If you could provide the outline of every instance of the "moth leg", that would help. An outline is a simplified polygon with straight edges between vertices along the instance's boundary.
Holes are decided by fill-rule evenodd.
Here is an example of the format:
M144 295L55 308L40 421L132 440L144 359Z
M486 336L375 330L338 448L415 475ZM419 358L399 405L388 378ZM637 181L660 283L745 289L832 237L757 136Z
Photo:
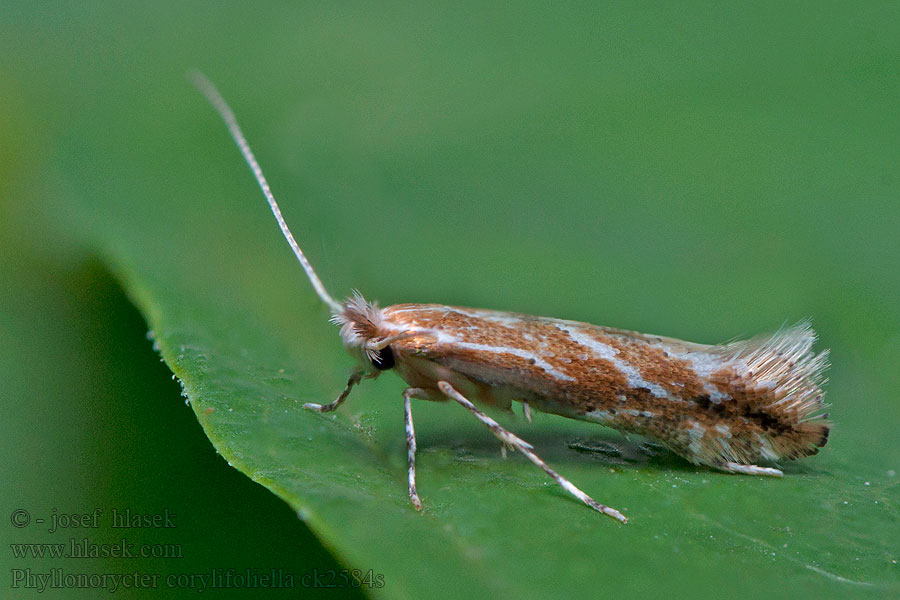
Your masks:
M527 401L523 400L522 402L523 410L523 414L527 422L530 423L532 422L532 415L531 411L530 406Z
M500 450L501 452L501 456L504 460L507 459L507 453L508 449L510 449L514 451L516 450L516 446L511 446L502 441L501 442Z
M346 399L349 395L353 387L359 383L365 376L362 372L356 370L350 377L344 390L336 400L328 404L323 405L314 403L306 403L302 406L306 409L313 410L319 412L331 412L340 406Z
M761 467L756 465L747 465L727 461L715 466L719 469L727 472L750 475L755 475L775 477L783 477L783 473L781 470L774 468Z
M520 451L532 462L539 467L567 491L590 507L623 523L627 522L626 517L616 510L598 503L548 466L542 459L533 452L533 446L507 430L477 408L446 381L439 381L437 384L442 393L460 404L467 409L489 428L494 435L504 444Z
M407 447L408 453L408 487L410 498L416 510L422 510L422 504L416 489L415 474L415 464L416 442L411 411L411 405L410 398L419 396L424 393L424 389L411 387L403 391Z

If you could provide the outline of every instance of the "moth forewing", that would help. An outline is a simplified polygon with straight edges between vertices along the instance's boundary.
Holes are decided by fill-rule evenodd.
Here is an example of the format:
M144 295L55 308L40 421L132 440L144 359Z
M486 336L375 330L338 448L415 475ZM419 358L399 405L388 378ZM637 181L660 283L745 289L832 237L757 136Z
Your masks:
M822 414L821 374L827 364L827 352L816 355L811 350L814 335L806 322L767 337L717 346L709 346L571 321L439 305L395 305L383 310L383 329L388 336L403 329L409 336L392 345L403 378L427 388L426 380L443 378L448 371L477 400L506 408L511 401L523 401L537 410L603 424L622 431L650 436L692 462L735 472L733 465L814 455L827 440L828 426Z
M526 442L480 411L474 403L510 408L512 402L522 402L527 417L531 408L652 437L692 462L736 473L781 476L781 471L754 463L814 455L828 440L829 425L823 410L822 374L827 366L827 350L816 355L811 349L816 336L805 321L770 336L713 346L571 321L504 312L430 304L398 304L381 309L357 292L339 303L326 290L289 229L266 180L228 104L204 75L194 72L190 77L219 113L258 182L282 232L320 299L330 308L345 347L359 362L339 398L328 404L305 404L305 409L332 411L345 401L354 386L387 370L394 370L410 385L403 393L408 455L408 491L415 509L422 506L415 484L415 436L411 410L411 398L454 400L481 421L504 445L518 450L575 497L596 510L625 523L623 514L599 503L550 468Z

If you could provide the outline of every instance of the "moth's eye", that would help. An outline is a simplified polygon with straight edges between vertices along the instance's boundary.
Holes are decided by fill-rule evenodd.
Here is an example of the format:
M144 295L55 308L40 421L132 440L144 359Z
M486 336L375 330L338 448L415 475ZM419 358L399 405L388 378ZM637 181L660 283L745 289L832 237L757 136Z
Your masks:
M375 367L380 370L389 370L395 366L395 359L391 347L389 346L375 352L375 353L370 360Z

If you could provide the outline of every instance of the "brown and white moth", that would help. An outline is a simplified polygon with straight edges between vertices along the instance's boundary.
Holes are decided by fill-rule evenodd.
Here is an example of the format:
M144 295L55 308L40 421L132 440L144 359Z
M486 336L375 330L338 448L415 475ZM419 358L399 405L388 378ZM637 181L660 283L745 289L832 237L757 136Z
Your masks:
M340 303L328 293L289 230L259 166L231 110L214 86L200 73L192 73L192 79L218 111L255 176L284 235L320 298L330 307L345 347L359 362L340 397L328 404L306 404L304 408L324 412L336 409L359 381L392 369L410 385L403 391L408 452L408 484L410 499L417 510L422 506L415 482L416 443L411 412L411 398L457 402L479 419L501 442L501 449L517 449L570 493L593 508L624 523L628 520L619 511L597 502L548 466L533 450L532 446L506 429L476 407L475 403L509 410L513 401L521 403L527 420L531 420L531 409L591 422L653 438L692 463L734 473L781 477L782 470L755 464L811 456L827 443L829 430L828 415L823 412L823 373L827 366L827 350L814 354L815 333L806 321L770 335L718 345L707 345L578 322L513 313L431 304L399 304L382 308L357 293Z

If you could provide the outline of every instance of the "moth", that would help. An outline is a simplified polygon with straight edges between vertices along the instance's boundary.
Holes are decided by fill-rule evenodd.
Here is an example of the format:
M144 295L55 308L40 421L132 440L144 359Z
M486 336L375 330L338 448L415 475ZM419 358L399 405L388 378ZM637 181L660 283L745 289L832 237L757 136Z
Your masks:
M821 390L829 351L814 352L815 333L806 321L769 335L717 345L707 345L585 323L506 312L432 304L398 304L382 308L355 292L343 302L336 301L327 291L289 229L259 165L227 103L206 76L195 72L191 78L223 119L264 194L284 236L321 300L329 307L345 347L358 362L342 393L331 404L304 404L307 409L323 412L336 410L359 382L393 370L409 385L403 392L408 460L408 492L415 509L423 508L415 482L416 441L411 410L411 399L457 402L499 438L504 455L507 447L520 452L566 490L588 506L623 523L628 521L622 513L593 499L544 463L532 446L480 410L476 404L508 410L518 401L528 422L533 410L596 423L652 438L694 464L734 473L782 477L782 470L756 464L815 455L827 442L830 428Z

